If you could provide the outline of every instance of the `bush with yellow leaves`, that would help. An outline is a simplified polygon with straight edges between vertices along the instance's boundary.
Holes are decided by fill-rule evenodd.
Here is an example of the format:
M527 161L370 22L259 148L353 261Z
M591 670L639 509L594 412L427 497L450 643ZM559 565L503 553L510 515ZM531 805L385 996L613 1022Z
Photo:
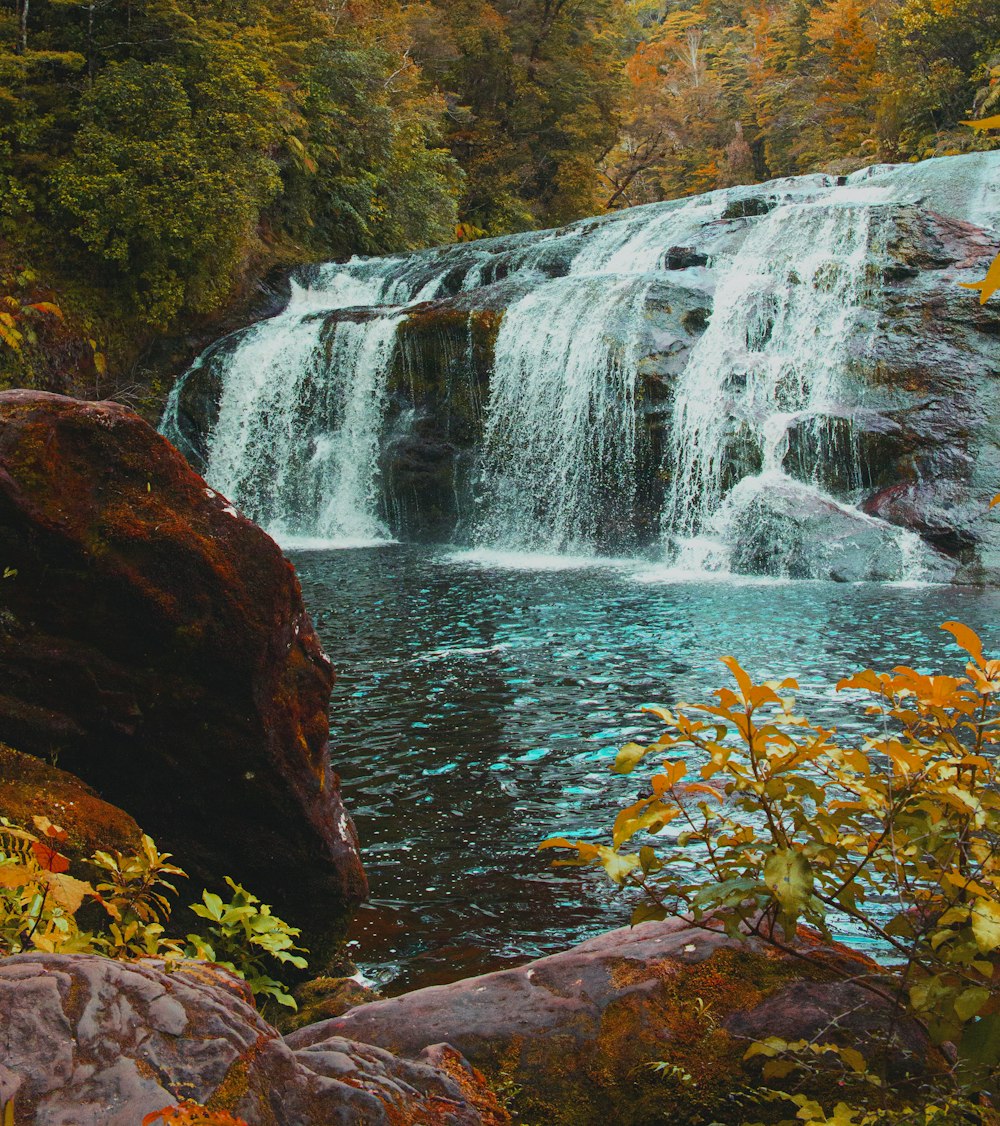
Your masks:
M732 657L723 658L735 681L708 704L649 709L666 728L653 745L626 744L618 754L614 770L628 775L651 758L663 755L641 796L617 814L610 844L554 838L541 845L573 853L556 864L600 865L619 887L638 889L642 897L632 921L681 917L737 935L750 933L780 949L792 948L800 922L830 939L848 929L875 940L896 972L855 978L925 1025L935 1042L952 1042L957 1050L948 1098L966 1093L996 1101L1000 1074L1000 778L995 751L1000 738L1000 660L986 658L978 635L960 623L944 624L969 657L963 675L926 675L903 665L888 673L865 671L842 681L837 689L865 702L871 725L865 738L842 737L835 728L812 723L796 709L794 680L757 684ZM655 847L669 825L669 845Z
M185 957L217 962L245 979L257 998L266 1006L269 1000L294 1009L297 1005L282 983L267 972L270 962L305 969L304 951L294 942L301 932L272 913L271 908L227 877L232 896L228 902L208 890L190 910L209 923L202 934L188 934L185 939L166 934L177 880L186 874L171 862L170 853L160 853L152 839L144 835L136 855L98 851L89 863L103 875L95 884L70 874L70 860L59 851L68 834L45 817L34 817L35 833L0 819L0 956L39 950L52 953L96 953L121 960L153 956L171 962Z

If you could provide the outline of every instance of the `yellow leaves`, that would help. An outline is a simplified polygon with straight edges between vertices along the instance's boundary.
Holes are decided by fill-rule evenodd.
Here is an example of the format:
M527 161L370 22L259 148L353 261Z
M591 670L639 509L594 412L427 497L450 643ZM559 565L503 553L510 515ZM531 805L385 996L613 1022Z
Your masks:
M95 372L100 377L105 376L107 371L107 362L105 354L99 349L97 341L89 338L88 342L91 348Z
M8 313L0 312L0 343L5 344L14 351L20 351L24 339L23 335L15 326L14 318Z
M31 870L24 865L13 863L0 864L0 887L14 889L28 886L32 882L33 876Z
M1000 948L1000 903L995 899L984 899L980 898L975 901L971 909L971 920L972 932L981 953L988 954Z
M711 798L721 804L725 799L723 794L716 788L703 783L690 783L679 787L680 794L684 797L688 797L692 795L704 795Z
M681 814L677 808L664 805L655 799L643 799L624 809L619 813L615 821L613 831L613 845L616 850L642 830L655 834Z
M977 132L994 129L1000 129L1000 114L986 118L961 121L960 124L971 128Z
M1000 288L1000 254L993 261L988 269L985 277L978 282L970 283L958 283L961 287L980 291L980 304L984 305Z
M660 719L664 723L670 725L674 725L677 721L674 713L665 708L656 706L646 706L641 709L645 713L653 715Z
M980 668L984 667L984 659L981 639L972 629L956 621L949 621L942 624L941 629L951 633L954 637L957 644L969 654ZM993 498L995 503L998 498Z
M724 660L739 689L720 688L715 705L656 710L667 732L651 746L625 745L615 766L633 769L648 753L669 745L674 755L651 778L650 791L618 813L610 846L559 838L545 844L573 852L563 863L600 865L618 885L640 886L648 895L635 909L634 920L689 916L709 918L734 937L763 921L762 938L790 935L801 918L828 936L829 919L842 913L913 966L908 1000L937 1040L961 1041L964 1030L981 1026L1000 949L1000 795L991 740L1000 741L1000 661L987 657L977 633L956 621L943 625L968 656L967 676L929 675L902 664L889 673L860 672L837 686L873 696L869 734L852 738L788 713L791 705L779 695L790 682L756 684L733 657ZM800 1048L765 1042L764 1080L782 1079L802 1063L788 1057ZM617 851L641 832L657 833L673 821L681 827L665 849L654 838L634 856ZM829 1116L800 1102L800 1120L851 1122L851 1111ZM843 1066L873 1083L861 1055L840 1052ZM895 913L887 920L883 912L889 902Z
M551 848L560 848L576 852L578 858L561 858L552 862L558 866L577 866L596 863L602 866L611 880L620 886L630 874L642 866L639 854L631 854L621 855L613 848L584 841L571 841L566 838L551 838L538 845L539 851Z
M805 911L814 890L814 876L808 860L801 852L790 849L781 849L768 856L763 867L764 882L780 905L783 913L792 924Z
M306 147L298 137L290 134L286 138L287 145L298 165L309 174L316 174L319 170L319 166L309 153Z
M38 312L54 316L59 320L63 320L64 318L61 308L57 304L47 301L43 301L29 304L24 307Z
M740 690L744 702L749 702L752 689L752 683L750 677L734 658L730 656L725 656L719 659L730 671L734 677Z
M954 1000L954 1007L957 1015L962 1022L967 1022L977 1015L990 999L991 994L989 989L979 986L966 989Z
M650 749L634 742L629 742L619 750L612 769L616 774L628 774L637 766Z
M488 232L484 229L477 226L469 222L460 222L456 225L454 233L455 241L460 243L476 241L487 236Z
M897 740L879 741L874 745L891 760L897 773L905 777L913 773L918 773L924 765L924 759L921 754L907 749Z
M886 686L889 679L886 674L878 674L869 669L840 680L836 686L837 690L856 689L880 694Z
M72 915L80 909L85 898L93 895L94 889L88 882L80 880L65 873L57 873L51 872L45 874L45 880L53 901Z
M657 781L660 779L663 789L669 789L675 786L684 777L687 772L687 764L683 761L668 762L664 763L664 772L653 779L654 791L657 789Z

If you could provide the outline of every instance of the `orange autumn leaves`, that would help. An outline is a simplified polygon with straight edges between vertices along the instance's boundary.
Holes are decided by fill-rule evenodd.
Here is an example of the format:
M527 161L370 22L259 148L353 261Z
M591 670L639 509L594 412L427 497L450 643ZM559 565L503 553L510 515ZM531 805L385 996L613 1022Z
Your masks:
M902 1001L937 1038L962 1044L969 1029L988 1021L1000 1057L1000 995L993 990L993 959L1000 950L1000 796L996 746L1000 741L1000 660L988 658L976 633L957 621L943 625L968 656L962 673L931 676L903 664L888 672L862 671L836 686L866 707L868 730L846 737L830 726L811 722L797 707L795 679L757 684L733 658L723 658L736 683L716 690L714 703L648 709L664 724L664 732L650 745L629 743L619 752L614 771L629 775L650 756L671 755L650 775L640 795L616 816L610 844L554 838L540 846L569 853L555 863L600 866L617 885L640 893L632 922L676 916L779 943L792 936L802 921L828 938L849 919L852 927L881 944L889 956L906 967Z

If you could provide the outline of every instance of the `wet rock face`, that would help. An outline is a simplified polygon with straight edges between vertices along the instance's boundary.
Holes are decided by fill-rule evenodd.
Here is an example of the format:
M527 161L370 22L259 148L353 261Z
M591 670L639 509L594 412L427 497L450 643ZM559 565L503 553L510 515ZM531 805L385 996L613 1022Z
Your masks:
M738 487L729 503L739 508L732 521L735 544L730 561L733 571L744 574L850 582L891 580L906 570L905 549L885 523L826 499L792 481L781 479L775 482L761 481L743 497L744 487ZM927 556L925 579L946 582L954 578L956 568L946 556Z
M615 449L614 464L628 463L635 478L634 497L600 496L592 504L593 548L617 554L663 545L665 533L693 534L690 526L669 528L672 476L682 459L684 393L701 366L706 398L726 421L713 460L723 494L768 467L769 422L788 420L780 471L824 500L915 533L924 541L928 568L961 582L1000 580L1000 521L985 508L1000 486L1000 301L981 306L959 283L981 278L996 250L997 209L982 185L996 180L997 154L984 153L901 168L873 167L848 177L816 175L727 190L688 201L631 209L562 228L302 273L303 282L339 279L353 296L338 306L337 287L313 291L330 330L340 320L399 318L395 355L389 369L373 491L384 528L402 540L467 542L476 510L502 491L502 482L488 478L484 431L499 378L495 345L509 311L556 287L570 310L599 301L594 277L611 287L629 277L646 288L641 309L601 313L607 356L627 353L636 418L634 449L623 450L595 423L597 394L590 398L591 450ZM218 409L221 365L209 356L183 383L168 433L201 467ZM832 219L855 208L861 255L848 266L836 257L844 242L796 223L811 212ZM549 305L546 323L524 327L539 365L567 371L566 355L546 346L546 333L560 329L561 308ZM731 534L724 545L741 553L743 567L778 565ZM745 339L725 336L727 307L747 309ZM838 274L857 268L857 277L830 306L816 296L839 293ZM310 411L305 408L285 431L309 434ZM780 371L764 394L759 372ZM796 574L825 570L788 559ZM595 375L594 388L616 377L610 369ZM714 371L727 372L725 385L712 391ZM816 311L822 325L794 313L805 308ZM873 572L855 560L844 575ZM757 260L739 257L745 247L761 249ZM221 353L240 344L235 336L217 345ZM708 330L712 348L696 350ZM776 240L754 239L780 227ZM783 248L796 255L784 267ZM739 275L754 282L741 291Z
M482 1080L454 1050L436 1044L412 1060L397 1059L382 1049L336 1037L324 1038L300 1050L291 1049L256 1010L246 984L218 968L186 962L168 972L161 962L119 963L98 956L33 954L0 960L0 1104L13 1104L17 1126L138 1126L144 1116L188 1098L228 1112L255 1126L502 1126L509 1121Z
M856 983L865 974L879 973L874 963L841 947L824 948L804 934L800 940L818 962L812 966L771 950L756 940L739 941L674 920L615 931L521 967L362 1005L340 1017L291 1033L286 1040L297 1051L337 1034L410 1056L432 1042L445 1039L491 1078L517 1091L512 1109L527 1122L543 1122L550 1126L598 1126L609 1121L635 1126L661 1122L771 1120L733 1097L742 1088L760 1084L760 1057L743 1061L748 1043L771 1035L789 1040L821 1038L884 1060L898 1092L906 1092L907 1084L947 1066L918 1025L895 1021L892 1006ZM839 1101L835 1074L805 1079L806 1093ZM658 1060L692 1078L680 1083L649 1068Z
M108 801L125 809L199 881L216 883L228 873L291 916L330 933L367 891L353 830L328 759L328 707L333 673L305 612L296 575L273 542L204 483L170 444L124 407L18 391L0 394L0 569L8 572L0 587L0 739L39 757L53 756Z

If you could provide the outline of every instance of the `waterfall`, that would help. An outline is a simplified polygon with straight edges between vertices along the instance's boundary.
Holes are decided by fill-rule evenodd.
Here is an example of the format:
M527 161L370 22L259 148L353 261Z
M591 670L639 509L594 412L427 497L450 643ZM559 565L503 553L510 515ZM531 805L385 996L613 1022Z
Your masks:
M873 201L826 201L778 207L760 221L729 263L725 264L708 328L693 349L677 389L669 460L671 484L666 513L668 529L678 536L696 536L718 510L734 472L741 478L757 462L761 479L782 475L790 423L810 420L839 406L850 341L858 348L857 333L872 294L866 284Z
M472 536L475 544L513 551L588 553L598 550L596 516L610 507L625 528L631 520L635 486L636 384L635 324L642 316L649 282L598 275L557 279L530 293L507 310L497 338L483 446L480 512Z
M872 475L871 448L905 426L896 420L908 390L872 378L885 355L896 371L919 370L920 331L889 332L884 321L937 286L953 286L976 259L972 222L989 226L1000 212L1000 153L980 153L910 166L878 166L841 179L817 173L639 207L545 231L305 269L296 274L286 310L213 346L172 394L162 426L219 490L284 543L306 538L352 544L421 535L499 551L582 554L632 553L661 533L660 551L680 569L839 577L914 577L935 574L935 555L920 538L866 512L911 519L885 491L903 454L881 453L879 482ZM934 259L938 239L952 270L925 284L921 268L891 258L899 241Z
M378 517L378 454L386 387L400 317L391 313L369 320L339 320L330 325L308 297L302 296L283 314L251 329L225 359L219 414L210 445L206 478L278 539L287 543L303 538L359 543L391 539L389 531Z

